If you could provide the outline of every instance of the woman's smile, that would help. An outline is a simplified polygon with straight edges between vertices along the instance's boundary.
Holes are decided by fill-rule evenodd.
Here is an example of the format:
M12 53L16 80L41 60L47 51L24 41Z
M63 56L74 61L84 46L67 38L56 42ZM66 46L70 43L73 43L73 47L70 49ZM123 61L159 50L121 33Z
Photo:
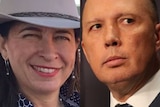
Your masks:
M44 77L52 77L56 75L60 70L61 68L50 67L42 66L32 65L32 67L37 74Z

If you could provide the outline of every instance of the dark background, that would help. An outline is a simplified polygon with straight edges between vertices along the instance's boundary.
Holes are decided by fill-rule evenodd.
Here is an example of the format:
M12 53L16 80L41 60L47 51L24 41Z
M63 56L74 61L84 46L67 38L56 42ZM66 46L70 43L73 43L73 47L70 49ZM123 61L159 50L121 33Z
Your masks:
M81 74L80 78L81 82L81 100L80 105L81 103L80 107L109 107L109 102L107 102L107 100L109 97L109 92L106 86L97 80L97 79L93 73L83 53L83 50L81 53ZM82 13L85 0L81 0L80 16L82 16Z

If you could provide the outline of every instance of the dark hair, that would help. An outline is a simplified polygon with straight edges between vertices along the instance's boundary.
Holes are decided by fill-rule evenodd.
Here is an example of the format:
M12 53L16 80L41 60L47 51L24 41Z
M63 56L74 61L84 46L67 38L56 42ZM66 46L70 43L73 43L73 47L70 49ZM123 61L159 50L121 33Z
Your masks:
M0 56L0 66L1 70L0 75L0 87L1 85L0 92L0 107L17 107L17 99L18 87L15 76L14 76L13 72L10 72L10 74L8 77L6 74L5 62L1 55ZM7 39L7 36L11 27L15 24L13 24L14 22L13 20L12 22L8 22L0 25L0 33L3 38Z
M16 107L17 105L17 100L18 86L16 82L15 75L14 77L13 71L12 73L11 71L9 76L6 75L6 71L4 61L1 55L0 57L0 66L1 70L0 75L0 87L1 85L0 92L0 107Z
M18 87L17 81L15 76L10 66L10 70L9 75L6 75L7 70L6 72L5 62L1 55L0 56L0 70L1 68L0 77L0 107L17 107L18 95L19 90ZM74 90L79 91L79 83L80 67L79 69L80 64L78 52L75 53L77 53L76 56L75 67L73 71L75 78L72 78L72 75L70 76L64 84L65 85L67 85L68 89L67 96L69 96ZM16 21L9 21L11 22L7 22L0 24L0 33L3 38L7 40L8 39L8 35L11 28L13 26L18 22ZM81 29L75 29L75 37L76 41L80 41L78 40L80 36L79 34ZM62 87L63 89L63 86Z
M153 11L152 15L153 13L153 17L157 23L158 21L159 23L159 18L157 5L155 0L150 0L151 2L152 7Z

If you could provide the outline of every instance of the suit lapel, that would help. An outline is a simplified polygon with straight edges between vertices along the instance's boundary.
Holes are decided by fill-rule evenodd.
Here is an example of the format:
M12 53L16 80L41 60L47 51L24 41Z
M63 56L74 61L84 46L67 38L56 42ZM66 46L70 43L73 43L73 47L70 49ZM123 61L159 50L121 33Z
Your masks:
M159 93L150 105L149 107L160 107L160 93Z

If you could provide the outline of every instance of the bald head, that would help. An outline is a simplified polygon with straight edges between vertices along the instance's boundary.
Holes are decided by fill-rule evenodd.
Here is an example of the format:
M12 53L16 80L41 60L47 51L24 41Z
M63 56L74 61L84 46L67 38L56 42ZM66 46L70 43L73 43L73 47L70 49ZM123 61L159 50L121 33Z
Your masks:
M149 12L151 16L154 21L159 22L159 18L158 11L157 7L156 2L155 0L142 0L144 1L144 5L147 10L149 9ZM85 5L89 2L92 2L93 4L94 0L85 0L84 7L83 5L84 8L83 9L84 11ZM116 2L116 1L115 0L115 2ZM89 4L90 4L91 3L89 3Z

